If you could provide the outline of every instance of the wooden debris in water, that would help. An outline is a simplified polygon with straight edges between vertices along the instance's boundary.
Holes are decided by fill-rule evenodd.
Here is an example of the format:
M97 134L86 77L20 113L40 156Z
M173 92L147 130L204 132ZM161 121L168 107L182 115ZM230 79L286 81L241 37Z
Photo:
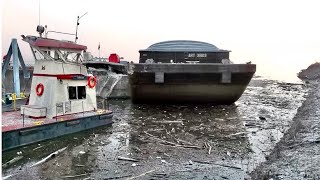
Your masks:
M32 150L34 151L43 147L44 146L40 146L35 148Z
M63 148L58 150L52 153L43 159L32 165L30 166L32 167L36 166L45 162L52 158L56 157L56 156L68 148L66 147Z
M226 136L229 137L242 135L245 135L249 133L250 132L245 132L247 131L243 132L240 132L228 135Z
M135 179L146 175L155 171L155 169L148 171L137 176L128 178L127 180Z
M182 142L184 144L193 145L193 144L187 141L181 139L177 139L178 142Z
M192 161L197 163L204 164L210 164L214 165L219 166L230 168L237 169L241 170L241 168L239 167L227 165L214 163L212 162L202 161L194 160Z
M208 154L211 154L212 147L209 142L204 142L204 147L208 149Z
M104 178L104 180L119 179L122 179L127 177L131 177L133 175L125 175L121 176L117 176L113 177Z
M135 162L139 162L140 161L132 158L125 157L119 156L118 155L118 160L122 160Z
M157 121L154 123L167 124L178 123L183 124L183 121Z
M22 159L24 157L22 156L18 156L14 158L2 165L2 167L6 167Z
M146 132L146 131L143 132L149 136L153 137L153 138L166 144L168 144L172 146L187 148L189 148L202 149L201 147L192 145L184 145L178 144L162 139L159 138L151 134Z
M14 176L15 175L17 174L10 174L12 175L8 175L4 177L2 177L2 180L5 180L10 178Z
M212 147L208 142L209 148L208 153L210 156L212 148Z
M78 174L80 175L75 175L63 176L60 178L73 178L80 177L88 175L89 174Z

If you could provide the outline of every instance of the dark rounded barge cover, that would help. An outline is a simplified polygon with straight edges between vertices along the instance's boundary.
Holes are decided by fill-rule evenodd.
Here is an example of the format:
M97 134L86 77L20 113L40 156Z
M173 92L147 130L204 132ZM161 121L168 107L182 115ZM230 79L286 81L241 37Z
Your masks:
M139 51L143 51L162 52L230 52L229 50L225 50L217 48L215 45L208 43L199 41L185 40L174 40L170 41L166 41L160 42L153 44L146 49Z

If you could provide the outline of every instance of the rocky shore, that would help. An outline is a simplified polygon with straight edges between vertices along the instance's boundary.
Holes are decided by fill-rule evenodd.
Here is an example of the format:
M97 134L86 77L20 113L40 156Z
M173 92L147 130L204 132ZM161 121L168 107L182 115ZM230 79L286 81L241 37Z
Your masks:
M320 78L320 63L317 62L311 65L306 69L304 69L299 72L297 76L302 80L307 80L305 81L311 80L315 80Z
M311 82L309 85L309 93L303 105L299 108L292 122L290 129L285 134L283 138L279 141L271 154L267 157L267 161L262 164L251 173L251 179L320 179L320 103L320 85L316 82Z

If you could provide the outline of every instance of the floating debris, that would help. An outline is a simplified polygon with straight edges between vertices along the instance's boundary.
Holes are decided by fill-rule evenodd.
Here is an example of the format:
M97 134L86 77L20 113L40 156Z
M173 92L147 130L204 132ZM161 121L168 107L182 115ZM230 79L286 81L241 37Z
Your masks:
M83 151L79 151L79 154L85 154L85 152Z
M125 157L119 156L118 155L118 160L131 161L135 162L139 162L140 161L132 158Z
M80 177L88 175L89 174L81 174L77 175L73 175L63 176L60 178L73 178Z
M147 174L149 174L155 171L155 169L153 170L151 170L141 174L137 176L128 178L127 180L135 179L146 175Z
M24 157L22 156L18 156L14 158L2 165L2 167L6 167L22 159Z
M12 175L8 175L4 177L2 177L2 180L5 180L14 176L16 174L10 174Z
M68 148L66 147L63 148L58 150L52 153L45 158L30 166L32 167L36 166L45 162L52 158L56 157L56 156Z

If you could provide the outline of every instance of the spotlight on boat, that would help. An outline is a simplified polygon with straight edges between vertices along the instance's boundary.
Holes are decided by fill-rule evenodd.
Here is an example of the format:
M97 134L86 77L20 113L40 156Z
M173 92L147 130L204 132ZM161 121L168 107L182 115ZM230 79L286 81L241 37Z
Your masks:
M37 29L38 34L39 32L40 37L42 37L42 33L44 32L45 28L43 26L39 25L38 24L36 31Z

